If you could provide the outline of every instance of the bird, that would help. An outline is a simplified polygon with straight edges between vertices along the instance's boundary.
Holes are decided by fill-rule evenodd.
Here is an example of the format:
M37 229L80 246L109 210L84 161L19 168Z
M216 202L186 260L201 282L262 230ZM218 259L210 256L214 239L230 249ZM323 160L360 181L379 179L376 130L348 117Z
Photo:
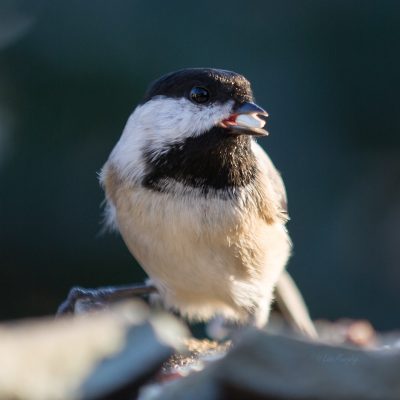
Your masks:
M317 334L300 291L285 268L291 253L291 241L286 228L288 217L286 190L280 174L269 157L256 140L269 134L265 129L268 113L255 102L250 82L243 75L227 70L211 68L186 68L165 75L150 84L142 100L132 112L120 137L99 174L101 184L105 193L104 221L107 228L119 232L131 253L151 279L144 285L86 289L74 286L56 314L80 313L104 307L108 303L122 298L157 292L165 308L177 312L191 321L224 320L236 324L261 328L267 323L273 298L288 321L295 329L310 338L316 338Z
M274 291L280 281L283 287L278 298L285 306L287 314L300 329L314 335L312 324L300 294L285 268L291 253L291 242L286 226L288 219L286 190L280 174L256 139L268 135L265 127L268 113L255 102L250 82L243 75L227 70L212 68L186 68L165 75L151 83L142 100L131 114L121 135L100 173L100 181L105 193L105 220L108 227L119 231L127 247L149 277L167 309L174 310L190 320L207 321L217 316L236 323L264 327L267 323Z

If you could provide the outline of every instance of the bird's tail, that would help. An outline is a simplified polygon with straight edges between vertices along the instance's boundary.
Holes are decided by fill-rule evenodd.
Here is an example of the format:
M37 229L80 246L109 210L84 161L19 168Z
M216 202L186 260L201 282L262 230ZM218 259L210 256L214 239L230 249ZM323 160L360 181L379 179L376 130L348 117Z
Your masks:
M301 294L297 286L287 271L283 271L275 289L275 297L279 308L285 318L293 328L309 338L316 339L318 336L315 326L310 317L307 307Z

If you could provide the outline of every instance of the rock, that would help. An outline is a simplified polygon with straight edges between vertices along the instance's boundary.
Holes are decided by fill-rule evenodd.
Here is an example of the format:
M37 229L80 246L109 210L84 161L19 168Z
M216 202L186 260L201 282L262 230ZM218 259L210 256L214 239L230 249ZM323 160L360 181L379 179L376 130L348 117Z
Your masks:
M282 336L274 336L261 331L251 331L246 334L233 350L228 353L226 357L216 362L207 369L181 380L168 385L156 399L163 400L188 399L192 400L235 399L274 399L297 400L302 399L331 400L396 400L400 398L400 382L398 378L400 369L400 350L396 348L385 350L363 350L351 348L330 346L315 342L310 342Z
M135 393L144 380L155 373L173 352L182 349L182 339L187 336L186 330L174 317L163 314L151 314L146 306L137 302L129 302L115 307L108 311L74 317L66 317L55 320L49 318L10 323L0 325L0 399L48 400L125 398Z

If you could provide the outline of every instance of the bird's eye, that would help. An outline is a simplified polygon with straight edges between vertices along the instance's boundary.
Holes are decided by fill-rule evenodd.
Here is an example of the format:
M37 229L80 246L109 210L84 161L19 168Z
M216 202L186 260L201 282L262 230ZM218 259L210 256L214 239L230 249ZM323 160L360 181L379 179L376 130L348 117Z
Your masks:
M201 104L205 103L209 100L210 96L209 91L203 87L193 87L190 92L190 98L193 102Z

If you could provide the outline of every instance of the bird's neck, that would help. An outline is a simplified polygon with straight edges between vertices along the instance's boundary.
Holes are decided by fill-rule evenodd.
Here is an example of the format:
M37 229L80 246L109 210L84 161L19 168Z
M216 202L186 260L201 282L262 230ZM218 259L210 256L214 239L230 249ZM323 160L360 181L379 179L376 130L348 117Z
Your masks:
M196 137L190 137L179 143L175 143L157 154L149 150L145 154L147 172L143 180L143 185L155 190L164 191L168 181L175 181L189 187L199 188L206 193L210 190L226 190L243 187L253 182L256 176L256 160L251 148L251 138L245 135L239 136L227 134L222 128L215 127L209 131Z

